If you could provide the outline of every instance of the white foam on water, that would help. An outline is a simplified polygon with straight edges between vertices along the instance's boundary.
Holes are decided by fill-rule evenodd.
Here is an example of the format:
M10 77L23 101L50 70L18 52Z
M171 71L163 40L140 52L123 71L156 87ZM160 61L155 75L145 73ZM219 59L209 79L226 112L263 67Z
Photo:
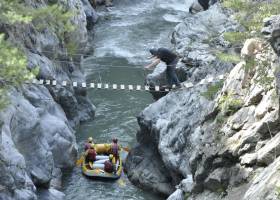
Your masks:
M135 53L134 55L133 52L129 51L124 48L122 48L116 45L110 45L106 46L99 48L96 49L95 57L99 58L106 57L111 56L109 57L130 58L135 57Z
M187 1L187 5L189 4L188 2L191 0L167 0L163 1L161 0L157 0L157 4L159 8L178 11L187 12L188 10L188 6L185 5Z
M127 59L128 63L139 65L149 62L146 58L149 56L149 48L170 47L170 37L173 29L166 29L163 27L170 27L164 23L166 22L177 23L181 22L186 13L180 11L187 10L185 6L185 0L168 0L165 2L157 0L142 0L141 2L137 2L137 6L135 6L136 3L132 4L133 2L128 1L127 4L119 9L114 9L110 12L105 12L101 14L108 15L111 19L103 29L101 34L96 35L96 44L94 57L100 58L108 56L123 58ZM110 37L109 32L114 33ZM121 2L120 4L126 3L127 2ZM160 27L157 29L153 28L155 27Z
M166 21L171 22L173 22L178 23L183 21L182 17L178 16L179 15L165 14L163 17Z
M143 84L145 74L143 70L134 70L134 68L141 67L149 62L148 57L150 48L169 47L170 41L169 36L177 22L182 10L189 9L183 5L184 0L117 0L114 2L115 6L109 11L98 12L101 17L98 24L95 27L95 38L92 44L95 50L93 57L86 58L83 64L87 65L86 69L88 81L98 83L111 83L124 84ZM113 137L119 137L122 143L127 144L132 143L135 138L135 127L138 125L134 116L138 114L142 108L147 106L153 101L148 93L141 93L118 91L111 92L100 90L94 90L94 92L89 92L90 97L93 98L94 102L97 106L96 116L95 121L82 126L80 130L83 134L77 135L80 146L82 149L84 140L90 135L94 134L97 141L104 142ZM140 199L138 200L150 199L157 200L157 197L137 189L128 183L125 189L121 188L116 184L99 183L95 184L81 176L80 171L77 169L72 175L64 180L64 190L66 194L66 199L76 199L77 195L82 199L91 198L108 200L115 199ZM123 65L133 70L114 68L118 65ZM129 64L123 59L124 58L129 62ZM171 1L173 5L170 6ZM133 65L131 63L138 63Z
M117 9L111 9L110 13L118 17L126 16L124 17L131 16L136 16L140 14L150 12L154 7L155 3L153 1L149 0L150 1L142 1L137 3L137 6L134 5L136 4L127 5L129 6L120 7Z
M128 21L120 22L115 24L111 24L110 26L115 27L124 27L136 25L140 22L137 21L135 20L133 21Z
M185 0L185 6L187 9L187 13L189 9L189 8L195 0Z

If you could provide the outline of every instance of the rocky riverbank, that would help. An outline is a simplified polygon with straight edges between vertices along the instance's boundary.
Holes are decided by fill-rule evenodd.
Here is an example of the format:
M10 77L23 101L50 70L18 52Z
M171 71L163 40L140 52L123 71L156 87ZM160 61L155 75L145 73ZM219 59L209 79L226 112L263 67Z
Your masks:
M146 108L138 117L140 129L137 135L138 145L130 152L126 165L129 179L136 185L169 196L169 200L191 199L195 200L210 199L241 199L252 200L275 199L279 198L279 145L280 128L279 123L279 79L279 16L266 19L263 31L273 48L268 47L256 55L257 62L250 74L250 78L246 79L245 63L242 61L236 65L219 61L214 50L218 49L225 52L232 51L238 52L238 48L230 48L229 44L223 37L224 32L238 30L240 28L233 20L230 13L221 8L221 4L217 4L206 11L192 16L187 16L184 22L179 24L175 29L172 41L176 46L176 50L182 57L180 65L183 70L182 77L196 83L208 76L226 75L225 81L220 83L221 89L209 99L206 94L211 86L198 85L190 89L184 89L172 92ZM162 70L156 70L147 80L153 82L162 81ZM214 87L218 87L217 83Z
M0 153L0 199L6 200L13 199L27 200L28 199L37 199L38 191L41 187L40 199L63 199L64 194L55 189L60 189L61 169L74 167L77 156L77 150L74 127L83 121L89 120L94 116L95 108L88 98L86 91L80 88L75 89L70 86L66 88L59 85L55 87L47 87L33 84L11 89L9 94L10 98L10 105L0 115L1 122ZM88 41L92 35L93 24L96 22L97 18L95 11L87 0L57 1L66 5L64 6L75 13L71 20L71 24L77 28L67 36L69 40L75 44L78 50L72 56L67 53L66 47L67 43L61 44L58 36L52 28L45 27L43 31L38 31L33 24L23 26L11 27L1 24L1 30L8 36L10 41L18 44L25 52L28 56L28 68L40 67L39 74L37 78L63 80L80 82L85 80L83 70L79 64L82 58L81 54L88 54ZM25 1L25 3L35 9L43 6L54 1Z

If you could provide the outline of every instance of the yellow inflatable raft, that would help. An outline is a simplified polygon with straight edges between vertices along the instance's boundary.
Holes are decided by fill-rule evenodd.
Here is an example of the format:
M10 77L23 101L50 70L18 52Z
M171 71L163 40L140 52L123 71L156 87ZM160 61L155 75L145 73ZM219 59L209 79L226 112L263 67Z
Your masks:
M110 173L103 171L105 170L101 168L100 169L99 164L95 163L96 161L92 163L91 162L87 163L85 158L84 160L83 158L82 169L82 173L86 176L91 178L100 179L116 179L120 178L121 175L123 170L123 161L125 158L128 152L124 149L121 146L119 149L119 158L120 158L116 163L115 159L113 159L114 167L115 165L116 169L114 173ZM111 144L96 144L94 145L96 152L97 156L108 156L110 153L111 155Z

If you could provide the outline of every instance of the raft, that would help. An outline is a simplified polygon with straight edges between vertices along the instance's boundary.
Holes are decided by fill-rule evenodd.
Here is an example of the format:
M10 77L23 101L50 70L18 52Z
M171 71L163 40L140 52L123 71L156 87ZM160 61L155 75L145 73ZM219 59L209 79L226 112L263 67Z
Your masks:
M116 172L114 173L109 173L104 171L103 169L98 168L94 167L99 165L94 162L92 163L87 163L85 158L84 160L83 158L82 169L82 173L87 177L95 179L100 179L115 180L120 178L123 170L123 161L127 155L129 153L126 151L121 146L119 149L119 158L120 158L115 165L116 167ZM95 148L96 150L97 156L108 156L111 152L111 144L95 144ZM113 161L115 164L114 160Z

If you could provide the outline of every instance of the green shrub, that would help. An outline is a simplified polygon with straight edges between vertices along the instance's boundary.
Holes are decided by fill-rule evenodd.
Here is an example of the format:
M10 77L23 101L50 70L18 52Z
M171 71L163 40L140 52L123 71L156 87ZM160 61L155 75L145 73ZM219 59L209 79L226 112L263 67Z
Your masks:
M278 199L280 199L280 186L276 186L275 191Z
M219 105L219 110L220 110L222 115L225 116L230 116L234 114L236 112L243 106L244 102L242 100L235 97L234 96L232 93L228 93L230 94L225 94L220 98L218 103Z
M1 86L0 91L0 109L2 109L7 105L8 101L6 94L7 88L8 90L10 86L18 86L20 85L27 80L34 78L37 72L38 74L38 70L30 71L26 68L27 64L27 59L25 55L20 50L16 48L10 43L4 40L4 34L0 34L0 83L1 81L0 86Z
M184 200L188 200L191 195L190 193L186 192L184 195Z
M223 86L223 81L220 81L212 85L208 86L207 91L202 93L202 97L203 95L206 99L210 100L213 100L218 92Z
M279 0L271 0L269 3L249 0L223 0L222 3L224 7L231 9L235 11L234 17L243 27L245 31L239 32L230 32L224 33L224 38L233 44L239 44L243 42L248 38L255 37L260 37L261 35L260 31L263 25L263 19L272 15L279 14L280 6ZM231 56L228 57L229 62L232 62ZM234 61L236 56L233 56ZM226 57L225 55L221 57Z
M216 118L215 119L217 124L221 124L220 125L224 123L226 121L227 117L220 113L216 116Z
M279 13L280 7L279 0L272 0L268 3L266 2L247 0L223 0L223 6L227 8L231 9L235 11L235 19L246 29L245 31L245 35L247 35L254 36L250 31L254 31L256 35L255 36L259 36L260 31L262 27L263 19L272 15L280 14Z
M7 27L20 27L32 23L38 31L42 31L47 28L55 32L60 39L60 42L65 45L65 35L75 29L71 22L70 18L74 15L74 12L68 12L64 5L55 4L34 9L30 7L21 0L3 0L0 4L0 24L4 24ZM17 46L4 38L8 38L6 34L0 32L0 102L0 109L2 109L8 104L7 90L12 86L19 86L27 80L32 79L38 72L38 68L32 71L27 70L27 58L23 51L16 47ZM71 53L74 45L69 45L66 47L71 47Z
M216 54L217 58L222 61L225 62L237 63L241 61L241 59L238 55L234 55L220 52Z
M225 40L229 41L231 43L235 44L244 42L246 39L247 37L248 39L248 33L244 32L226 32L225 34L224 32L224 36L223 34Z
M244 0L223 0L222 2L224 7L232 9L237 12L240 11L250 8L248 6L248 1Z

